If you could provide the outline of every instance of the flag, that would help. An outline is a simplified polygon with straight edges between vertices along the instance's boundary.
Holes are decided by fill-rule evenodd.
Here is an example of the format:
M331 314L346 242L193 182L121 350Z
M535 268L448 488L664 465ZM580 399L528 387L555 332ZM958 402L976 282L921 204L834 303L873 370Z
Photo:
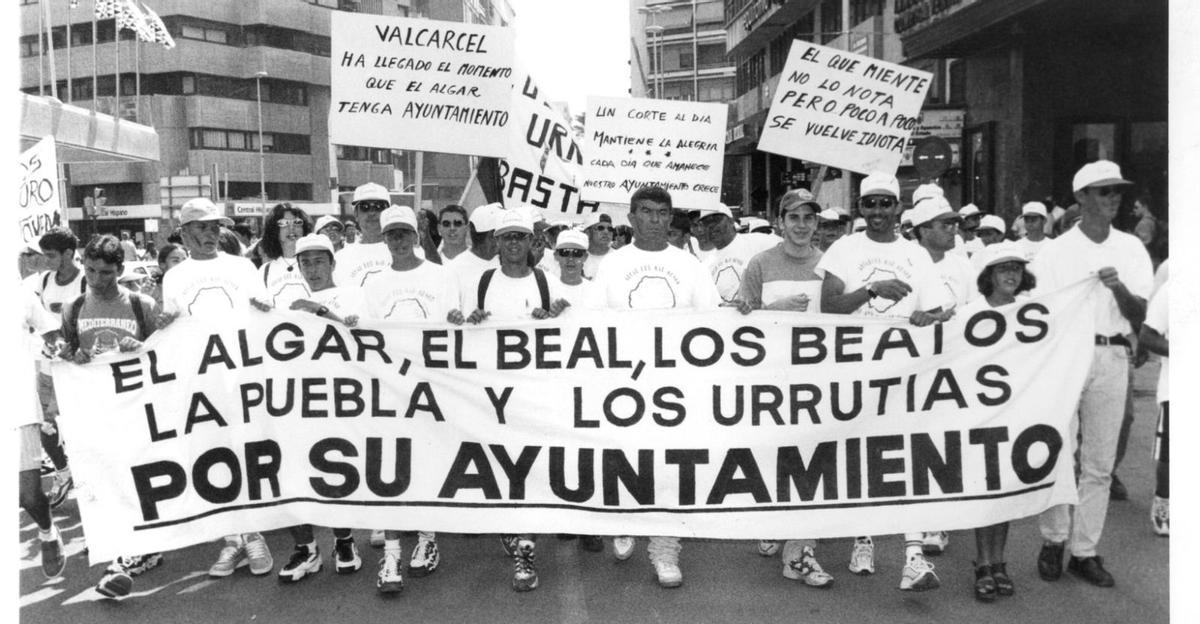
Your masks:
M118 31L121 29L133 30L139 40L147 42L155 42L155 37L153 31L147 26L145 17L139 8L134 4L133 0L122 0L120 4L120 10L116 17L116 23Z
M120 0L94 0L94 10L95 18L99 20L107 19L111 19L117 16L120 11Z
M141 5L145 12L145 25L153 34L153 41L162 44L166 49L171 49L175 47L175 43L163 22L156 12L155 12L143 3Z

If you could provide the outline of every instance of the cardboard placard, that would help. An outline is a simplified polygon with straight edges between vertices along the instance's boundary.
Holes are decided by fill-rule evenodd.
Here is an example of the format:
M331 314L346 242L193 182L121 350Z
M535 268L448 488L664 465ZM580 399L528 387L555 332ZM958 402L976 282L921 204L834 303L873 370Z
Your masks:
M671 192L674 208L703 209L720 202L724 155L724 143L728 108L726 104L647 99L596 97L588 97L586 126L584 198L590 201L628 203L633 192L642 186L657 185Z
M337 144L503 157L508 148L514 36L512 29L464 23L331 11L332 58L331 69L330 137Z
M881 172L894 174L903 156L910 133L918 126L921 107L932 78L930 73L865 56L798 40L794 41L774 95L758 146L759 150L863 173Z
M19 180L17 203L18 236L21 244L35 244L41 236L54 227L65 224L67 220L58 186L58 169L54 136L46 136L19 156L17 176Z

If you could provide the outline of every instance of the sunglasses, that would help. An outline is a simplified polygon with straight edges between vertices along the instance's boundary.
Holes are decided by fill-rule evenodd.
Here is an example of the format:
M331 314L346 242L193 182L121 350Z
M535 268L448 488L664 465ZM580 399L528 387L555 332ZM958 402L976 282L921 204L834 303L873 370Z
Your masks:
M304 220L299 218L295 218L291 219L281 219L277 220L277 224L280 228L293 227L300 227L304 224Z
M365 212L379 212L385 210L388 206L387 202L375 201L364 201L355 205L355 209Z
M1100 197L1107 197L1111 195L1123 195L1123 190L1121 186L1115 185L1094 187L1095 190Z
M506 232L498 236L500 239L507 242L519 242L524 241L530 238L530 234L522 232Z
M581 258L587 253L586 250L576 249L561 249L556 251L556 255L566 258Z
M592 228L599 232L610 232L614 230L613 226L603 225L597 225Z
M868 197L861 201L863 208L874 208L878 207L883 208L890 208L896 206L896 201L894 198L886 197Z
M465 225L465 221L459 220L442 220L439 224L443 227L460 227Z

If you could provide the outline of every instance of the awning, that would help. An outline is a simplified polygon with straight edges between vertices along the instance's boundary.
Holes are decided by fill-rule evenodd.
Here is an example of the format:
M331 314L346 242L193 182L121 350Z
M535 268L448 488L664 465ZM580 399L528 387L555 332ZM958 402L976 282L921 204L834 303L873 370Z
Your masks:
M160 157L159 136L154 128L60 102L56 99L20 93L20 119L21 151L27 149L43 137L51 134L55 138L58 163L117 162L158 162Z

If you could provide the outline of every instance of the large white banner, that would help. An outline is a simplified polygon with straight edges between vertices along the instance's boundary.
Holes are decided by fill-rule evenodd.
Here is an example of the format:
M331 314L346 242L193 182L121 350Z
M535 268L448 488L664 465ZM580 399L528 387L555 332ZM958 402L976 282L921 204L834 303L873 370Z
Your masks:
M17 224L20 244L35 244L41 236L54 227L67 224L59 191L57 162L54 136L46 136L19 156L17 176L19 180L17 203Z
M507 157L500 161L500 173L503 190L503 202L510 207L526 203L542 210L547 221L581 222L598 209L598 202L583 200L581 193L583 178L583 157L581 147L575 138L571 121L547 101L530 75L521 71L512 91L511 143Z
M331 11L331 96L329 121L331 142L339 144L504 157L508 149L514 36L510 28L412 18L386 17L372 14Z
M587 102L584 197L590 201L628 204L632 193L643 186L658 185L671 192L674 207L688 209L707 208L720 202L724 155L724 141L728 108L726 104L635 98L618 98L590 96Z
M477 326L370 324L353 330L296 313L257 313L211 326L184 319L148 340L145 351L82 366L59 362L54 368L64 434L71 440L77 495L92 557L106 559L130 551L168 550L234 533L311 523L334 527L415 529L475 533L517 532L781 539L964 529L1031 515L1075 497L1068 424L1095 349L1084 303L1091 283L924 329L880 320L774 312L583 312L572 309L556 320Z
M931 73L865 56L796 39L792 45L772 101L758 145L759 150L863 173L879 171L894 174L903 156L909 135L919 122L919 114L932 78Z

